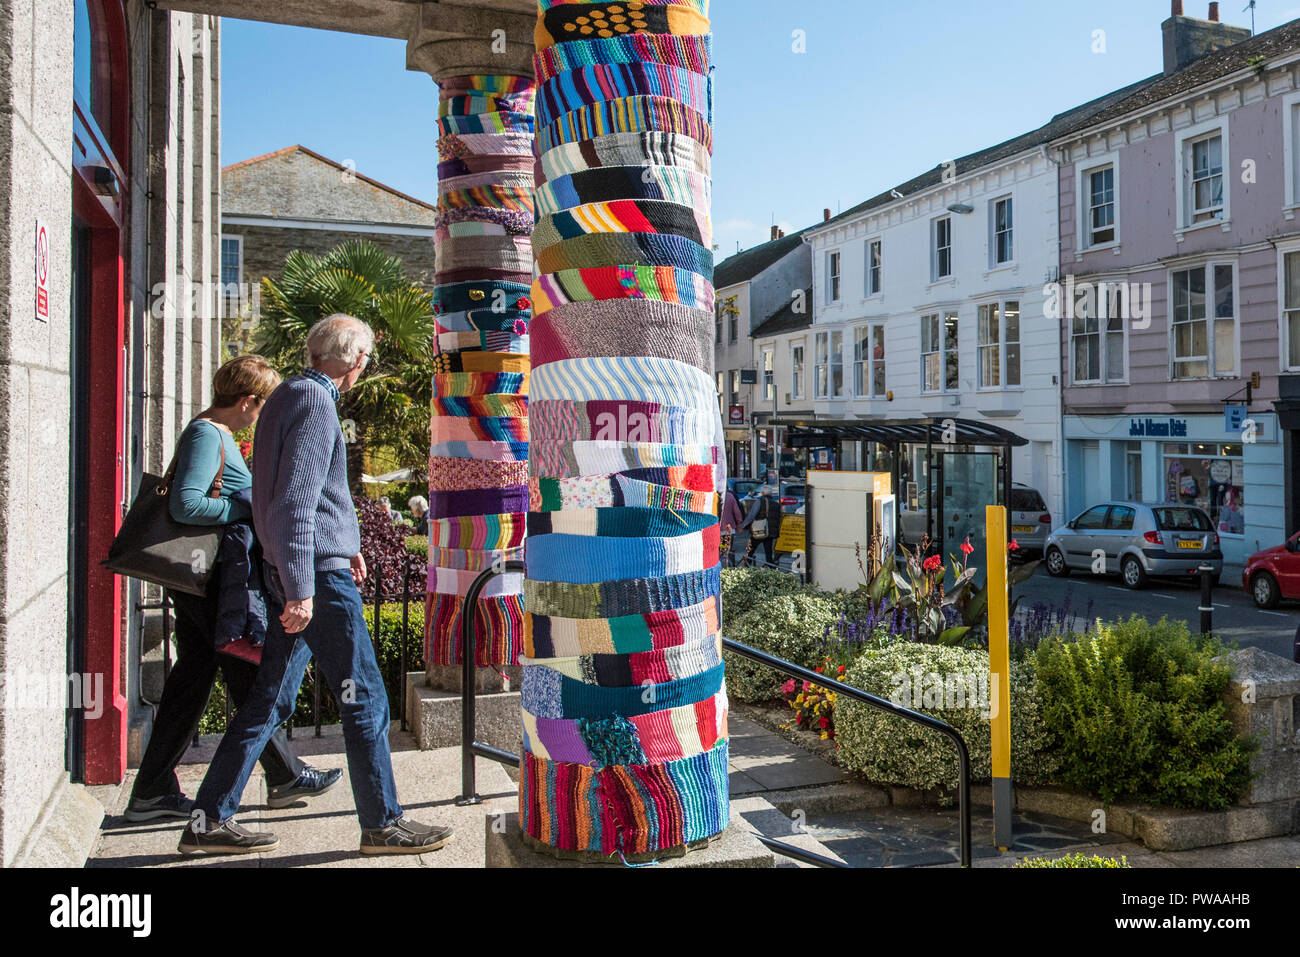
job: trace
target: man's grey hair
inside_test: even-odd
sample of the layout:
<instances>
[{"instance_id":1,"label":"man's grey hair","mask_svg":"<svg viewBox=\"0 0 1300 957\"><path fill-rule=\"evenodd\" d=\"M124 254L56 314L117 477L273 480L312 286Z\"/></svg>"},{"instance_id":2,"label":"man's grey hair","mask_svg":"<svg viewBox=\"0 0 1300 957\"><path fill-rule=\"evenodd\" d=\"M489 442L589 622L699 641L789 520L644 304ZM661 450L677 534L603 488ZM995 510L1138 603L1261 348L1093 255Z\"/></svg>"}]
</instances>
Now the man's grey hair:
<instances>
[{"instance_id":1,"label":"man's grey hair","mask_svg":"<svg viewBox=\"0 0 1300 957\"><path fill-rule=\"evenodd\" d=\"M408 508L414 511L418 507L421 512L427 512L429 509L428 501L422 496L413 496L408 501Z\"/></svg>"},{"instance_id":2,"label":"man's grey hair","mask_svg":"<svg viewBox=\"0 0 1300 957\"><path fill-rule=\"evenodd\" d=\"M369 355L373 351L375 340L373 331L364 321L343 313L336 313L320 320L311 329L306 338L305 357L308 365L314 365L318 362L335 360L353 364L363 352Z\"/></svg>"}]
</instances>

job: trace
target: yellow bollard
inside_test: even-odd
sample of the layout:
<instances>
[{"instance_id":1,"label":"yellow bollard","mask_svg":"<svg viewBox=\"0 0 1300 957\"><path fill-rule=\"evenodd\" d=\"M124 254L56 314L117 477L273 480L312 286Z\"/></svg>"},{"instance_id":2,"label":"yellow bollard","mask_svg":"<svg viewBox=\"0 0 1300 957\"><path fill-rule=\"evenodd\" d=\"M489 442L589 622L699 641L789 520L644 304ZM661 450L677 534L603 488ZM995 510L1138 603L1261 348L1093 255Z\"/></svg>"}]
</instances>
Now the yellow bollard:
<instances>
[{"instance_id":1,"label":"yellow bollard","mask_svg":"<svg viewBox=\"0 0 1300 957\"><path fill-rule=\"evenodd\" d=\"M995 835L995 845L1001 850L1009 850L1013 842L1012 827L1013 794L1011 776L1011 748L1008 557L1007 512L1003 506L987 506L986 513L989 666L990 670L989 696Z\"/></svg>"}]
</instances>

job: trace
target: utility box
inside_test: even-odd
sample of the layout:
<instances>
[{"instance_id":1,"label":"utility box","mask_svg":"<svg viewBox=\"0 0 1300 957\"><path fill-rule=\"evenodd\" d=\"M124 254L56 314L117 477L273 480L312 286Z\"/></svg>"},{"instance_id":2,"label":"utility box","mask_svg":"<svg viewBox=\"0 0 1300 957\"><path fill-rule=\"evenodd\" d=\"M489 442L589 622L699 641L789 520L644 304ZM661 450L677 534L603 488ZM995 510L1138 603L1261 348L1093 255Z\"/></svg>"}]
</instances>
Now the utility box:
<instances>
[{"instance_id":1,"label":"utility box","mask_svg":"<svg viewBox=\"0 0 1300 957\"><path fill-rule=\"evenodd\" d=\"M896 537L896 511L891 474L876 472L834 472L808 471L806 481L806 563L808 580L823 589L853 589L864 583L859 563L859 550L863 566L867 565L872 536L878 528L885 554L892 554Z\"/></svg>"}]
</instances>

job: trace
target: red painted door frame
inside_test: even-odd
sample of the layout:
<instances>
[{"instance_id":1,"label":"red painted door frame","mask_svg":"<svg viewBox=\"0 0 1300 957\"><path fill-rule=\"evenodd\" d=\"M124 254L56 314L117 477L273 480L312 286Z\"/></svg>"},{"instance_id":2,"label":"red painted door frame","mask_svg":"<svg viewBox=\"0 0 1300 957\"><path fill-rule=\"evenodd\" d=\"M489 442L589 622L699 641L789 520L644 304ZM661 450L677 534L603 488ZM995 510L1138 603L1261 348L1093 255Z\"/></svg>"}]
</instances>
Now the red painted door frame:
<instances>
[{"instance_id":1,"label":"red painted door frame","mask_svg":"<svg viewBox=\"0 0 1300 957\"><path fill-rule=\"evenodd\" d=\"M120 579L100 565L120 525L124 492L125 330L126 221L129 192L129 67L125 13L121 0L89 0L93 25L102 31L102 41L91 48L110 59L108 86L112 119L109 134L102 131L87 105L74 101L73 210L90 228L90 329L85 368L90 398L88 446L81 460L87 473L83 485L72 475L73 488L85 487L88 526L86 562L78 577L86 592L85 634L81 637L86 673L103 676L104 708L100 717L83 716L83 781L88 784L120 783L127 769L127 710L122 667L122 589Z\"/></svg>"}]
</instances>

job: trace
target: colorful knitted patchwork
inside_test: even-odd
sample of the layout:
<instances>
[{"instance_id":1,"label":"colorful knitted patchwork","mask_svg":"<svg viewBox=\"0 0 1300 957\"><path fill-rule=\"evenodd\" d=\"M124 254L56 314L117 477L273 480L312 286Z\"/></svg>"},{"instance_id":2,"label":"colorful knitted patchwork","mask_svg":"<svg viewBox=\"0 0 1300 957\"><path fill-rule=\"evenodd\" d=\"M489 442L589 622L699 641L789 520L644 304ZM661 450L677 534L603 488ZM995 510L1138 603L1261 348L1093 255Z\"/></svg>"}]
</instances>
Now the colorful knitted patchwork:
<instances>
[{"instance_id":1,"label":"colorful knitted patchwork","mask_svg":"<svg viewBox=\"0 0 1300 957\"><path fill-rule=\"evenodd\" d=\"M536 39L538 184L533 249L536 262L528 330L532 360L523 674L521 689L525 743L520 788L521 825L531 839L561 849L638 856L681 847L717 835L727 826L726 697L721 656L718 496L724 486L723 435L713 376L714 291L710 195L712 88L706 0L619 2L540 0Z\"/></svg>"},{"instance_id":2,"label":"colorful knitted patchwork","mask_svg":"<svg viewBox=\"0 0 1300 957\"><path fill-rule=\"evenodd\" d=\"M538 148L544 152L559 145L611 134L657 130L686 135L698 141L704 149L712 150L712 128L708 117L668 97L638 96L584 106L565 114L537 131Z\"/></svg>"},{"instance_id":3,"label":"colorful knitted patchwork","mask_svg":"<svg viewBox=\"0 0 1300 957\"><path fill-rule=\"evenodd\" d=\"M535 61L538 83L544 83L560 73L598 64L662 64L689 70L702 75L710 75L711 37L706 35L625 34L609 38L599 38L582 43L558 44L538 52Z\"/></svg>"},{"instance_id":4,"label":"colorful knitted patchwork","mask_svg":"<svg viewBox=\"0 0 1300 957\"><path fill-rule=\"evenodd\" d=\"M532 293L535 318L553 308L569 302L607 301L615 304L620 299L640 301L648 299L678 303L712 313L716 294L707 277L684 270L661 266L619 265L594 269L567 270L539 277L533 284ZM637 308L631 307L626 315L634 315Z\"/></svg>"},{"instance_id":5,"label":"colorful knitted patchwork","mask_svg":"<svg viewBox=\"0 0 1300 957\"><path fill-rule=\"evenodd\" d=\"M532 134L536 85L531 78L514 76L461 76L441 83L438 116L439 143L438 266L434 304L437 326L429 457L430 547L426 617L426 661L443 666L459 663L464 596L475 577L497 559L519 559L526 526L529 361L527 328L532 316L529 283L532 271L531 232L534 222ZM515 664L522 649L522 582L519 575L495 578L479 599L482 641L474 657L479 666Z\"/></svg>"}]
</instances>

